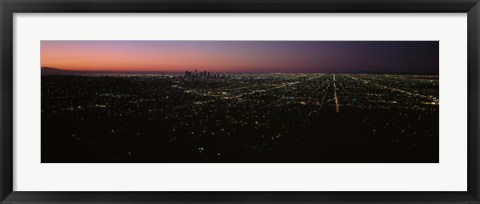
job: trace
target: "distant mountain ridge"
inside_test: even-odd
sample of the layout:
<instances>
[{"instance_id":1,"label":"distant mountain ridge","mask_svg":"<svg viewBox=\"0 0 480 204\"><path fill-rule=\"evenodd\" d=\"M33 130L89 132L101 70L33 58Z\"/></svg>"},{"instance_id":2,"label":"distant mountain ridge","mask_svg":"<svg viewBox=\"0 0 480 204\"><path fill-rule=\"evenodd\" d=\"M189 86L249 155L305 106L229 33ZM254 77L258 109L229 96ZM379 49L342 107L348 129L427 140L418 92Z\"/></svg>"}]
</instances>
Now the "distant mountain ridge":
<instances>
[{"instance_id":1,"label":"distant mountain ridge","mask_svg":"<svg viewBox=\"0 0 480 204\"><path fill-rule=\"evenodd\" d=\"M82 72L80 71L65 70L56 68L48 67L42 67L41 70L41 75L67 75L78 74Z\"/></svg>"},{"instance_id":2,"label":"distant mountain ridge","mask_svg":"<svg viewBox=\"0 0 480 204\"><path fill-rule=\"evenodd\" d=\"M78 75L99 74L159 74L172 73L170 72L148 71L90 71L70 70L66 70L57 68L49 67L42 67L41 70L41 75Z\"/></svg>"}]
</instances>

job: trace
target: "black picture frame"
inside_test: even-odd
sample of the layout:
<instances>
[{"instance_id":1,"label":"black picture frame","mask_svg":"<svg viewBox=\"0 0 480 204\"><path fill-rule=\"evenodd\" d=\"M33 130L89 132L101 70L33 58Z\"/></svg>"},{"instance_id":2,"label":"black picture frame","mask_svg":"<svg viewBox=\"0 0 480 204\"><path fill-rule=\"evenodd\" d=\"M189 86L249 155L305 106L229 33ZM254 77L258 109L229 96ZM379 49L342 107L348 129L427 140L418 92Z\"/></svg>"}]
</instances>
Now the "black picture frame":
<instances>
[{"instance_id":1,"label":"black picture frame","mask_svg":"<svg viewBox=\"0 0 480 204\"><path fill-rule=\"evenodd\" d=\"M138 203L142 202L171 203L270 203L278 202L285 203L304 203L308 202L323 203L366 203L381 202L420 203L480 203L479 176L479 99L480 95L479 84L480 74L479 70L480 24L480 5L479 0L330 0L233 0L229 1L213 0L89 0L82 1L76 0L71 1L63 0L0 0L1 14L1 51L0 60L2 65L0 75L1 84L0 163L0 203L65 203L69 202L84 203ZM152 12L185 13L190 12L207 12L222 13L226 12L247 13L263 12L272 13L292 13L323 12L334 13L345 12L364 13L368 12L379 13L395 13L424 12L428 13L453 12L468 13L468 190L464 192L23 192L13 191L13 113L13 14L18 13L71 13L75 13Z\"/></svg>"}]
</instances>

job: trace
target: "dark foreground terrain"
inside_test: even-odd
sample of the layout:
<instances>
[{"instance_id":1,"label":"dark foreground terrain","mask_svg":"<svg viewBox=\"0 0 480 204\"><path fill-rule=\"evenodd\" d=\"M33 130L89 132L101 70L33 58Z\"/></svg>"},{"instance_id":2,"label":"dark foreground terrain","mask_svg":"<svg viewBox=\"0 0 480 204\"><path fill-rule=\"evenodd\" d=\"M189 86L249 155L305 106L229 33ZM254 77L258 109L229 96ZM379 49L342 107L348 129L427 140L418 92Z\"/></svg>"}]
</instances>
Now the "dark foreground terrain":
<instances>
[{"instance_id":1,"label":"dark foreground terrain","mask_svg":"<svg viewBox=\"0 0 480 204\"><path fill-rule=\"evenodd\" d=\"M316 163L323 162L439 162L439 104L438 76L410 75L314 74L253 74L209 77L145 75L56 75L42 76L42 162L74 163L79 162L153 162L157 163L170 162L312 162Z\"/></svg>"}]
</instances>

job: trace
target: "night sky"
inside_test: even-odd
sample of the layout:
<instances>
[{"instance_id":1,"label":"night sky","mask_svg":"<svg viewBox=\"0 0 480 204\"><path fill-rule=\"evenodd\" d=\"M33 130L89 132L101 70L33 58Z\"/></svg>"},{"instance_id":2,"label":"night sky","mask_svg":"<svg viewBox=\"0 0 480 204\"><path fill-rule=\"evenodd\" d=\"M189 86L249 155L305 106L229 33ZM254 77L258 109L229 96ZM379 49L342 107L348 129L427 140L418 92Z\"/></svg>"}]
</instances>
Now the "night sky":
<instances>
[{"instance_id":1,"label":"night sky","mask_svg":"<svg viewBox=\"0 0 480 204\"><path fill-rule=\"evenodd\" d=\"M301 73L313 72L318 73L405 73L438 74L439 68L439 41L434 41L41 41L41 66L70 70L95 71L148 72L180 72L197 69L200 71L221 72L267 73L272 72Z\"/></svg>"}]
</instances>

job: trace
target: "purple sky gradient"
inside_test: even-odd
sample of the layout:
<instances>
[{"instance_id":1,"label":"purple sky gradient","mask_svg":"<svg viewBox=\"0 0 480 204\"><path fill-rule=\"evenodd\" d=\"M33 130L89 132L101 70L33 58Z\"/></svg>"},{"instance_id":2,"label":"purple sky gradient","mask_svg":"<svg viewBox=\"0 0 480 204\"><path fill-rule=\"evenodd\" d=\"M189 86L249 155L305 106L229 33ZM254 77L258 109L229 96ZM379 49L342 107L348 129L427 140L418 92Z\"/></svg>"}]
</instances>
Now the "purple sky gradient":
<instances>
[{"instance_id":1,"label":"purple sky gradient","mask_svg":"<svg viewBox=\"0 0 480 204\"><path fill-rule=\"evenodd\" d=\"M52 67L71 70L102 71L131 71L136 72L147 71L170 72L181 72L195 69L216 72L288 72L292 73L307 72L330 73L411 73L438 74L439 68L439 41L434 41L41 41L41 59L42 67Z\"/></svg>"}]
</instances>

